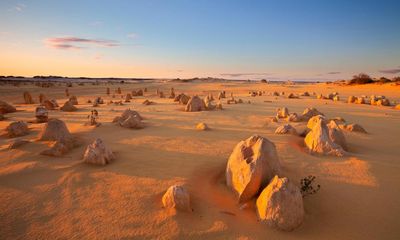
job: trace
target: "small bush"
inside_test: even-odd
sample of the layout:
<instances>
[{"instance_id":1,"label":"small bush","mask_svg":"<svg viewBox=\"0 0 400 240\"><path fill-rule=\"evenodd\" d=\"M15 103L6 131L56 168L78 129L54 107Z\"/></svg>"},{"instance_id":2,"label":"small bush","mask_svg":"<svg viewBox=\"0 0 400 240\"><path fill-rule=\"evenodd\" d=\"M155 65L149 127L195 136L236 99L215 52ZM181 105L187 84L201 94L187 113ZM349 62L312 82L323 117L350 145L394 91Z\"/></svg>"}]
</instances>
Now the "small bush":
<instances>
[{"instance_id":1,"label":"small bush","mask_svg":"<svg viewBox=\"0 0 400 240\"><path fill-rule=\"evenodd\" d=\"M374 82L372 78L368 75L363 73L361 73L357 75L354 75L352 80L350 80L350 84L365 84L372 83Z\"/></svg>"},{"instance_id":2,"label":"small bush","mask_svg":"<svg viewBox=\"0 0 400 240\"><path fill-rule=\"evenodd\" d=\"M314 182L316 178L315 176L309 175L309 176L304 178L300 180L301 188L301 193L303 198L308 195L311 195L317 193L320 189L320 185L313 186Z\"/></svg>"}]
</instances>

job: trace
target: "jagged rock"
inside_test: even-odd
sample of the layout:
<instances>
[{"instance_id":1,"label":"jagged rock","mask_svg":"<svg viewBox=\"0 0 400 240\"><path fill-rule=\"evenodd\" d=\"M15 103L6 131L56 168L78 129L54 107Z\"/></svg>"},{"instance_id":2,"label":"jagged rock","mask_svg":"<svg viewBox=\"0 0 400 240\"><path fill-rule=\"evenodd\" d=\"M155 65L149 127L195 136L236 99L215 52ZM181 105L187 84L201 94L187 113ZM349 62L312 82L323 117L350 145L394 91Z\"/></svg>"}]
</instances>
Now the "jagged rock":
<instances>
[{"instance_id":1,"label":"jagged rock","mask_svg":"<svg viewBox=\"0 0 400 240\"><path fill-rule=\"evenodd\" d=\"M296 129L289 124L284 124L286 125L280 126L275 130L275 134L290 134L297 135L297 133Z\"/></svg>"},{"instance_id":2,"label":"jagged rock","mask_svg":"<svg viewBox=\"0 0 400 240\"><path fill-rule=\"evenodd\" d=\"M388 99L384 98L385 99L380 99L376 101L376 105L379 106L390 106L390 103Z\"/></svg>"},{"instance_id":3,"label":"jagged rock","mask_svg":"<svg viewBox=\"0 0 400 240\"><path fill-rule=\"evenodd\" d=\"M221 91L218 95L218 100L223 99L221 98L226 98L226 96L225 91Z\"/></svg>"},{"instance_id":4,"label":"jagged rock","mask_svg":"<svg viewBox=\"0 0 400 240\"><path fill-rule=\"evenodd\" d=\"M37 121L39 123L43 123L48 121L48 112L46 108L42 106L38 106L35 111L36 122Z\"/></svg>"},{"instance_id":5,"label":"jagged rock","mask_svg":"<svg viewBox=\"0 0 400 240\"><path fill-rule=\"evenodd\" d=\"M347 150L347 143L344 135L342 131L334 120L331 120L327 125L329 132L329 136L333 143L334 143L340 146L345 150Z\"/></svg>"},{"instance_id":6,"label":"jagged rock","mask_svg":"<svg viewBox=\"0 0 400 240\"><path fill-rule=\"evenodd\" d=\"M66 112L73 112L78 110L73 104L70 100L66 102L65 102L63 106L59 109Z\"/></svg>"},{"instance_id":7,"label":"jagged rock","mask_svg":"<svg viewBox=\"0 0 400 240\"><path fill-rule=\"evenodd\" d=\"M171 88L170 90L170 94L169 98L174 99L175 97L175 95L174 88Z\"/></svg>"},{"instance_id":8,"label":"jagged rock","mask_svg":"<svg viewBox=\"0 0 400 240\"><path fill-rule=\"evenodd\" d=\"M7 136L11 138L16 137L27 135L29 132L28 126L25 122L21 121L16 121L18 122L13 122L9 124L6 128Z\"/></svg>"},{"instance_id":9,"label":"jagged rock","mask_svg":"<svg viewBox=\"0 0 400 240\"><path fill-rule=\"evenodd\" d=\"M132 100L132 96L129 92L127 95L126 93L125 102L130 102L131 98Z\"/></svg>"},{"instance_id":10,"label":"jagged rock","mask_svg":"<svg viewBox=\"0 0 400 240\"><path fill-rule=\"evenodd\" d=\"M45 95L41 93L40 95L39 93L39 103L42 104L44 104L42 103L46 100L46 96Z\"/></svg>"},{"instance_id":11,"label":"jagged rock","mask_svg":"<svg viewBox=\"0 0 400 240\"><path fill-rule=\"evenodd\" d=\"M274 117L270 117L270 122L278 122L279 118L275 116Z\"/></svg>"},{"instance_id":12,"label":"jagged rock","mask_svg":"<svg viewBox=\"0 0 400 240\"><path fill-rule=\"evenodd\" d=\"M182 211L186 211L191 212L192 210L190 204L190 196L187 190L182 186L176 185L172 185L174 186L169 187L165 194L163 195L162 200L163 206L166 208L171 208L176 209Z\"/></svg>"},{"instance_id":13,"label":"jagged rock","mask_svg":"<svg viewBox=\"0 0 400 240\"><path fill-rule=\"evenodd\" d=\"M141 89L137 91L137 96L143 96L143 89L142 91ZM147 88L145 88L145 92L147 92Z\"/></svg>"},{"instance_id":14,"label":"jagged rock","mask_svg":"<svg viewBox=\"0 0 400 240\"><path fill-rule=\"evenodd\" d=\"M15 140L9 144L8 149L15 149L19 147L28 143L30 143L30 141L21 139L17 139Z\"/></svg>"},{"instance_id":15,"label":"jagged rock","mask_svg":"<svg viewBox=\"0 0 400 240\"><path fill-rule=\"evenodd\" d=\"M213 104L213 100L211 100L207 95L204 99L204 103L207 110L214 110L216 107L217 106Z\"/></svg>"},{"instance_id":16,"label":"jagged rock","mask_svg":"<svg viewBox=\"0 0 400 240\"><path fill-rule=\"evenodd\" d=\"M327 121L325 117L321 115L316 115L318 116L314 116L308 120L307 124L307 128L312 129L319 120L322 120L323 124L327 125Z\"/></svg>"},{"instance_id":17,"label":"jagged rock","mask_svg":"<svg viewBox=\"0 0 400 240\"><path fill-rule=\"evenodd\" d=\"M115 157L112 151L107 148L101 139L97 138L92 144L88 145L86 149L84 154L83 161L90 164L103 165L105 165L109 163L114 160L115 160Z\"/></svg>"},{"instance_id":18,"label":"jagged rock","mask_svg":"<svg viewBox=\"0 0 400 240\"><path fill-rule=\"evenodd\" d=\"M210 129L207 125L207 124L200 122L202 123L198 123L196 126L196 129L199 130L205 131L206 130L210 130Z\"/></svg>"},{"instance_id":19,"label":"jagged rock","mask_svg":"<svg viewBox=\"0 0 400 240\"><path fill-rule=\"evenodd\" d=\"M256 195L259 191L262 188L276 175L280 173L281 168L275 145L267 139L257 135L254 135L249 138L237 144L229 158L226 170L226 180L227 184L239 197L239 202L243 203L248 201Z\"/></svg>"},{"instance_id":20,"label":"jagged rock","mask_svg":"<svg viewBox=\"0 0 400 240\"><path fill-rule=\"evenodd\" d=\"M340 101L340 97L337 95L336 94L333 98L333 101Z\"/></svg>"},{"instance_id":21,"label":"jagged rock","mask_svg":"<svg viewBox=\"0 0 400 240\"><path fill-rule=\"evenodd\" d=\"M58 102L57 104L56 100L52 99L53 100L46 100L48 99L44 100L43 105L46 109L51 110L55 110L58 106L59 108Z\"/></svg>"},{"instance_id":22,"label":"jagged rock","mask_svg":"<svg viewBox=\"0 0 400 240\"><path fill-rule=\"evenodd\" d=\"M73 138L68 129L66 125L62 120L56 119L50 119L39 134L39 140L50 141L55 141L63 139L71 139Z\"/></svg>"},{"instance_id":23,"label":"jagged rock","mask_svg":"<svg viewBox=\"0 0 400 240\"><path fill-rule=\"evenodd\" d=\"M307 121L314 116L315 116L319 115L324 116L324 114L320 112L315 108L307 108L303 111L302 115L302 119L306 121Z\"/></svg>"},{"instance_id":24,"label":"jagged rock","mask_svg":"<svg viewBox=\"0 0 400 240\"><path fill-rule=\"evenodd\" d=\"M0 114L4 114L9 113L16 112L16 108L15 107L11 105L6 102L0 100Z\"/></svg>"},{"instance_id":25,"label":"jagged rock","mask_svg":"<svg viewBox=\"0 0 400 240\"><path fill-rule=\"evenodd\" d=\"M287 118L289 114L289 112L287 108L285 107L281 108L278 108L277 111L277 115L275 115L279 118Z\"/></svg>"},{"instance_id":26,"label":"jagged rock","mask_svg":"<svg viewBox=\"0 0 400 240\"><path fill-rule=\"evenodd\" d=\"M278 229L286 231L290 231L296 228L302 224L304 217L303 199L299 188L287 178L280 178L276 175L261 193L256 202L257 214L260 221Z\"/></svg>"},{"instance_id":27,"label":"jagged rock","mask_svg":"<svg viewBox=\"0 0 400 240\"><path fill-rule=\"evenodd\" d=\"M174 98L174 102L179 102L180 104L184 104L186 105L190 98L191 97L186 96L186 95L182 93L178 95Z\"/></svg>"},{"instance_id":28,"label":"jagged rock","mask_svg":"<svg viewBox=\"0 0 400 240\"><path fill-rule=\"evenodd\" d=\"M202 111L206 110L206 108L205 104L202 99L201 100L198 96L194 96L192 97L191 97L186 106L185 109L186 112L191 112Z\"/></svg>"},{"instance_id":29,"label":"jagged rock","mask_svg":"<svg viewBox=\"0 0 400 240\"><path fill-rule=\"evenodd\" d=\"M34 104L34 102L31 95L28 91L25 91L23 94L25 104Z\"/></svg>"},{"instance_id":30,"label":"jagged rock","mask_svg":"<svg viewBox=\"0 0 400 240\"><path fill-rule=\"evenodd\" d=\"M311 153L316 153L325 155L344 156L344 151L342 147L333 142L329 136L329 132L328 128L324 122L322 118L318 118L311 130L306 136L304 140L307 147Z\"/></svg>"},{"instance_id":31,"label":"jagged rock","mask_svg":"<svg viewBox=\"0 0 400 240\"><path fill-rule=\"evenodd\" d=\"M142 118L138 112L128 109L124 111L120 117L115 117L113 121L114 123L118 123L121 126L127 128L143 128L144 126L144 124L142 122Z\"/></svg>"},{"instance_id":32,"label":"jagged rock","mask_svg":"<svg viewBox=\"0 0 400 240\"><path fill-rule=\"evenodd\" d=\"M72 105L78 105L78 101L76 96L71 96L69 99L69 103L70 101Z\"/></svg>"},{"instance_id":33,"label":"jagged rock","mask_svg":"<svg viewBox=\"0 0 400 240\"><path fill-rule=\"evenodd\" d=\"M297 113L292 113L285 119L289 122L299 122L303 121L303 118L302 117L297 115Z\"/></svg>"},{"instance_id":34,"label":"jagged rock","mask_svg":"<svg viewBox=\"0 0 400 240\"><path fill-rule=\"evenodd\" d=\"M346 125L345 128L347 130L351 132L356 132L367 133L367 132L361 125L357 124L348 124L350 125Z\"/></svg>"}]
</instances>

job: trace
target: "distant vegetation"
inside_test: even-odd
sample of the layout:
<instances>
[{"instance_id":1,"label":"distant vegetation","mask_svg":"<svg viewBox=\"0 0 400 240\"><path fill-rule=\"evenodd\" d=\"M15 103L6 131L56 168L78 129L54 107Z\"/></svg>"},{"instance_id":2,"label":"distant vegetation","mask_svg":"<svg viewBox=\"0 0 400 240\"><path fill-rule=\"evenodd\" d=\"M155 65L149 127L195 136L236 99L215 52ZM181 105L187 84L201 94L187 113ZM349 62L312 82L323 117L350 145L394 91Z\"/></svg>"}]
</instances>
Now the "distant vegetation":
<instances>
[{"instance_id":1,"label":"distant vegetation","mask_svg":"<svg viewBox=\"0 0 400 240\"><path fill-rule=\"evenodd\" d=\"M364 73L361 73L357 75L354 75L352 79L348 81L348 84L352 85L353 84L362 84L381 83L398 82L400 81L400 77L395 77L391 80L387 78L383 77L382 77L378 79L372 78L368 75Z\"/></svg>"}]
</instances>

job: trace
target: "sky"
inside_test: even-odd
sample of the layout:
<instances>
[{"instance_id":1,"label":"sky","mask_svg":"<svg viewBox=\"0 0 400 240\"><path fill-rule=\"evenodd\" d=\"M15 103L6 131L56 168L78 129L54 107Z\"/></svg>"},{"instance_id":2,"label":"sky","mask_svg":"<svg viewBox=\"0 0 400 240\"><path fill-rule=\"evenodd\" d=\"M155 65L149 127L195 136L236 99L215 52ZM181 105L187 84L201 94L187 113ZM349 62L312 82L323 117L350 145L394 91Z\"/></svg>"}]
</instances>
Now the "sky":
<instances>
[{"instance_id":1,"label":"sky","mask_svg":"<svg viewBox=\"0 0 400 240\"><path fill-rule=\"evenodd\" d=\"M400 0L388 0L267 0L261 1L211 0L64 0L0 0L0 75L54 75L74 77L85 76L89 77L170 78L212 77L233 79L304 80L322 81L326 80L347 79L361 71L375 77L392 77L400 75Z\"/></svg>"}]
</instances>

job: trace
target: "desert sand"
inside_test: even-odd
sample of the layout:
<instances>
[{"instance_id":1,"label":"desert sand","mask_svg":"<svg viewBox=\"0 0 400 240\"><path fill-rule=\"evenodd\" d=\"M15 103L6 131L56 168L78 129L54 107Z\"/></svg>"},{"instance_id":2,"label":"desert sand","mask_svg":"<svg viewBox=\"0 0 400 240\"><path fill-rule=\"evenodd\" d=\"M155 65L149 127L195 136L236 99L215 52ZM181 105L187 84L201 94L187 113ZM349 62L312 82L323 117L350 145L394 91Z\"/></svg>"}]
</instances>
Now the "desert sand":
<instances>
[{"instance_id":1,"label":"desert sand","mask_svg":"<svg viewBox=\"0 0 400 240\"><path fill-rule=\"evenodd\" d=\"M49 147L50 142L36 140L44 124L28 124L30 134L18 138L31 141L14 149L8 149L8 145L16 138L9 138L2 132L13 121L31 121L41 93L63 105L68 99L65 95L65 84L44 89L31 84L18 86L0 85L0 100L13 104L18 112L5 114L6 119L0 122L0 231L0 239L398 239L400 235L400 111L393 107L346 103L348 96L384 95L392 102L400 103L400 86L381 85L344 86L321 84L299 84L291 85L239 82L192 82L144 81L135 83L74 86L69 88L69 96L76 96L79 103L75 112L49 110L49 117L64 120L69 130L79 140L79 145L60 158L38 154ZM301 226L290 232L279 231L259 222L255 213L255 198L247 208L241 209L236 198L225 184L225 169L228 158L237 143L257 133L275 143L283 172L294 183L300 186L300 179L313 174L321 188L319 192L304 198L305 219ZM275 134L275 129L288 122L281 119L277 123L269 120L279 107L287 107L290 112L302 113L306 107L315 107L329 118L342 117L349 123L357 123L364 127L368 133L345 132L349 153L343 157L311 155L306 150L301 136ZM210 92L216 98L221 90L225 90L227 98L222 100L223 110L194 112L184 112L184 106L167 97L172 86L177 94L207 96ZM162 195L173 184L184 184L190 193L192 212L177 212L162 207ZM101 138L114 153L116 159L106 166L89 165L82 161L84 150L97 138ZM144 119L145 127L141 129L128 129L117 126L111 121L128 108L137 111ZM318 99L314 96L295 98L267 95L273 91L298 94L306 92L326 95L334 91L340 93L340 101ZM87 117L94 108L99 112L100 127L86 126ZM126 103L121 96L143 88L149 89L145 96L135 97ZM92 100L101 96L105 102L122 100L123 105L103 104L95 108L87 100ZM36 104L23 104L23 91L30 92ZM231 93L245 102L241 104L225 104ZM305 128L306 122L290 122L300 132ZM210 131L196 130L197 123L206 123ZM262 96L251 97L248 91L266 91ZM164 92L167 98L159 98L156 94L157 89ZM153 101L152 105L141 104L146 99ZM123 93L113 95L119 86ZM106 95L106 87L111 88L111 95Z\"/></svg>"}]
</instances>

